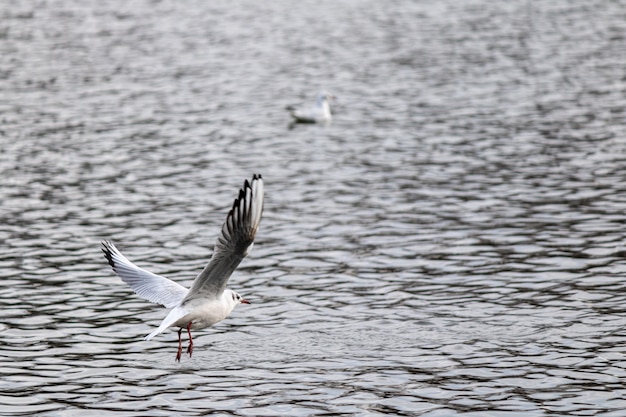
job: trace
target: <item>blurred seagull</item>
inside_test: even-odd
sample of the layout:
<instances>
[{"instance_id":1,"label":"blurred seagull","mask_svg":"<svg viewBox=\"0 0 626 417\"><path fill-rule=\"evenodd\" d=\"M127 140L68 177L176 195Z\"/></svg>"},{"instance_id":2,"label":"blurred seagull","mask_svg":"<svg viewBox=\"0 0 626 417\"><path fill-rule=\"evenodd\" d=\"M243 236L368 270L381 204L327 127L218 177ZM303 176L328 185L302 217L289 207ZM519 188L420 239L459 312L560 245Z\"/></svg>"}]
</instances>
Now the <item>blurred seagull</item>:
<instances>
[{"instance_id":1,"label":"blurred seagull","mask_svg":"<svg viewBox=\"0 0 626 417\"><path fill-rule=\"evenodd\" d=\"M335 97L325 92L320 92L317 96L315 105L309 108L302 109L289 106L287 108L296 123L312 123L327 122L331 121L332 117L330 109L329 100Z\"/></svg>"},{"instance_id":2,"label":"blurred seagull","mask_svg":"<svg viewBox=\"0 0 626 417\"><path fill-rule=\"evenodd\" d=\"M193 350L193 341L190 329L201 329L212 325L226 318L239 303L250 304L236 292L225 288L230 276L251 249L262 215L264 200L264 189L262 176L255 174L250 182L246 180L228 215L219 235L210 261L193 282L189 290L169 279L152 273L136 266L120 253L112 242L102 241L102 251L115 273L141 297L151 302L157 303L172 309L157 329L148 335L144 340L149 340L170 327L178 327L179 346L175 361L180 361L182 350L181 331L186 328L189 338L187 352L191 358Z\"/></svg>"}]
</instances>

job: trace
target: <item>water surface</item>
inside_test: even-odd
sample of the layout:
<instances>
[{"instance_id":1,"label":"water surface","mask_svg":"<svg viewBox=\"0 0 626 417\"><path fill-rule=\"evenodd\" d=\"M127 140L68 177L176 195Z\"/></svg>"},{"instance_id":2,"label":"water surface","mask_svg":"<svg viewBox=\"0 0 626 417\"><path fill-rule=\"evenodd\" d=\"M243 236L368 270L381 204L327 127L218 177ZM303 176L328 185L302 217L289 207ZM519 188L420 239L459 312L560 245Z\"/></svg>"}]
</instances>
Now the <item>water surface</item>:
<instances>
[{"instance_id":1,"label":"water surface","mask_svg":"<svg viewBox=\"0 0 626 417\"><path fill-rule=\"evenodd\" d=\"M556 1L550 2L397 2L392 6L374 1L178 2L177 1L8 3L0 4L0 303L0 415L55 416L215 415L262 416L620 416L626 408L625 255L623 226L626 220L625 61L626 16L621 2ZM176 333L170 331L147 343L143 339L165 315L165 311L136 297L110 270L99 250L99 240L110 239L136 264L188 286L207 261L219 229L242 181L258 171L266 180L265 213L254 249L230 281L230 286L252 301L215 327L197 332L194 356L175 363ZM290 126L285 106L310 102L320 88L336 94L333 124Z\"/></svg>"}]
</instances>

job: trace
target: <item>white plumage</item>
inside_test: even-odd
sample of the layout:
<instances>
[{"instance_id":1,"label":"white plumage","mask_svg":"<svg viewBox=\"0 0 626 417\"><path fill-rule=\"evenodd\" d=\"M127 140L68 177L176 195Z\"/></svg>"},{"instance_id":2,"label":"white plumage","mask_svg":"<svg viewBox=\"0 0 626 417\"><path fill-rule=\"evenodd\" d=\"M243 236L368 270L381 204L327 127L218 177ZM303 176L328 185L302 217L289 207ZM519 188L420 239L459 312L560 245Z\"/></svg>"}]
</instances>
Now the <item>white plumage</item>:
<instances>
[{"instance_id":1,"label":"white plumage","mask_svg":"<svg viewBox=\"0 0 626 417\"><path fill-rule=\"evenodd\" d=\"M181 332L185 327L189 335L189 345L187 351L191 357L193 349L193 342L190 329L201 329L212 325L226 318L239 303L250 303L237 293L225 288L230 276L252 247L262 216L264 197L263 179L261 175L254 175L250 183L246 180L227 217L218 236L211 260L193 282L189 290L169 279L152 273L134 265L109 241L102 241L103 253L116 274L134 290L136 294L145 299L172 309L162 322L159 327L147 336L146 341L151 339L170 327L179 327L179 347L176 360L180 360L182 349Z\"/></svg>"},{"instance_id":2,"label":"white plumage","mask_svg":"<svg viewBox=\"0 0 626 417\"><path fill-rule=\"evenodd\" d=\"M296 108L291 106L287 107L295 122L300 123L318 123L331 121L332 117L329 101L333 96L325 92L320 92L317 96L315 104L311 107L307 108Z\"/></svg>"}]
</instances>

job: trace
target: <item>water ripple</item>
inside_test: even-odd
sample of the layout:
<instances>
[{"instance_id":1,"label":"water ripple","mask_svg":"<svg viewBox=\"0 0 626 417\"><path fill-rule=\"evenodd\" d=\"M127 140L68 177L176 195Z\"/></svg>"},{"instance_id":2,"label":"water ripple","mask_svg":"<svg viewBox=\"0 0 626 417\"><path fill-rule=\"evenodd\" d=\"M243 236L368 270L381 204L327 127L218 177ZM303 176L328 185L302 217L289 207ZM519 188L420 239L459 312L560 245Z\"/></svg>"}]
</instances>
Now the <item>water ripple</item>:
<instances>
[{"instance_id":1,"label":"water ripple","mask_svg":"<svg viewBox=\"0 0 626 417\"><path fill-rule=\"evenodd\" d=\"M288 2L257 3L165 2L108 3L0 4L0 148L0 240L4 243L0 269L3 318L0 322L0 414L69 417L90 413L104 416L167 415L307 416L322 415L474 416L621 415L624 409L626 298L623 234L626 206L624 181L623 14L619 4L570 1L510 3L400 2L392 8L373 2L316 2ZM143 338L162 318L165 312L138 298L112 274L97 247L101 239L113 239L136 264L188 286L205 263L234 190L253 172L261 172L267 183L265 214L255 247L230 282L252 302L215 327L196 334L194 357L175 363L176 334L170 331L147 343ZM310 99L319 87L335 93L333 125L290 126L285 106Z\"/></svg>"}]
</instances>

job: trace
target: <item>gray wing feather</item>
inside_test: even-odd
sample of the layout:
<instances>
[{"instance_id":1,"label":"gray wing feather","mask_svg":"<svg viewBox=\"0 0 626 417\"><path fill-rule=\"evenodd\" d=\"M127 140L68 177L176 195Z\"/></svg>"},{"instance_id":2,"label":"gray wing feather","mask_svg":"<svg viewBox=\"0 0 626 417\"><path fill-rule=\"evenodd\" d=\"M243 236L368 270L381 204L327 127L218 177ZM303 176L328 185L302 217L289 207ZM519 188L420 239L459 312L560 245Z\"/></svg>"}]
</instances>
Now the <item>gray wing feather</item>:
<instances>
[{"instance_id":1,"label":"gray wing feather","mask_svg":"<svg viewBox=\"0 0 626 417\"><path fill-rule=\"evenodd\" d=\"M102 249L106 258L116 274L126 283L130 286L137 295L151 302L160 304L168 308L172 308L180 304L189 291L186 288L169 279L152 273L136 266L120 253L113 243L108 241L102 241Z\"/></svg>"},{"instance_id":2,"label":"gray wing feather","mask_svg":"<svg viewBox=\"0 0 626 417\"><path fill-rule=\"evenodd\" d=\"M211 259L207 265L194 281L183 303L196 298L219 298L224 291L231 275L252 247L260 222L263 209L264 191L262 176L254 174L251 182L245 181L243 186L236 198L218 237Z\"/></svg>"}]
</instances>

